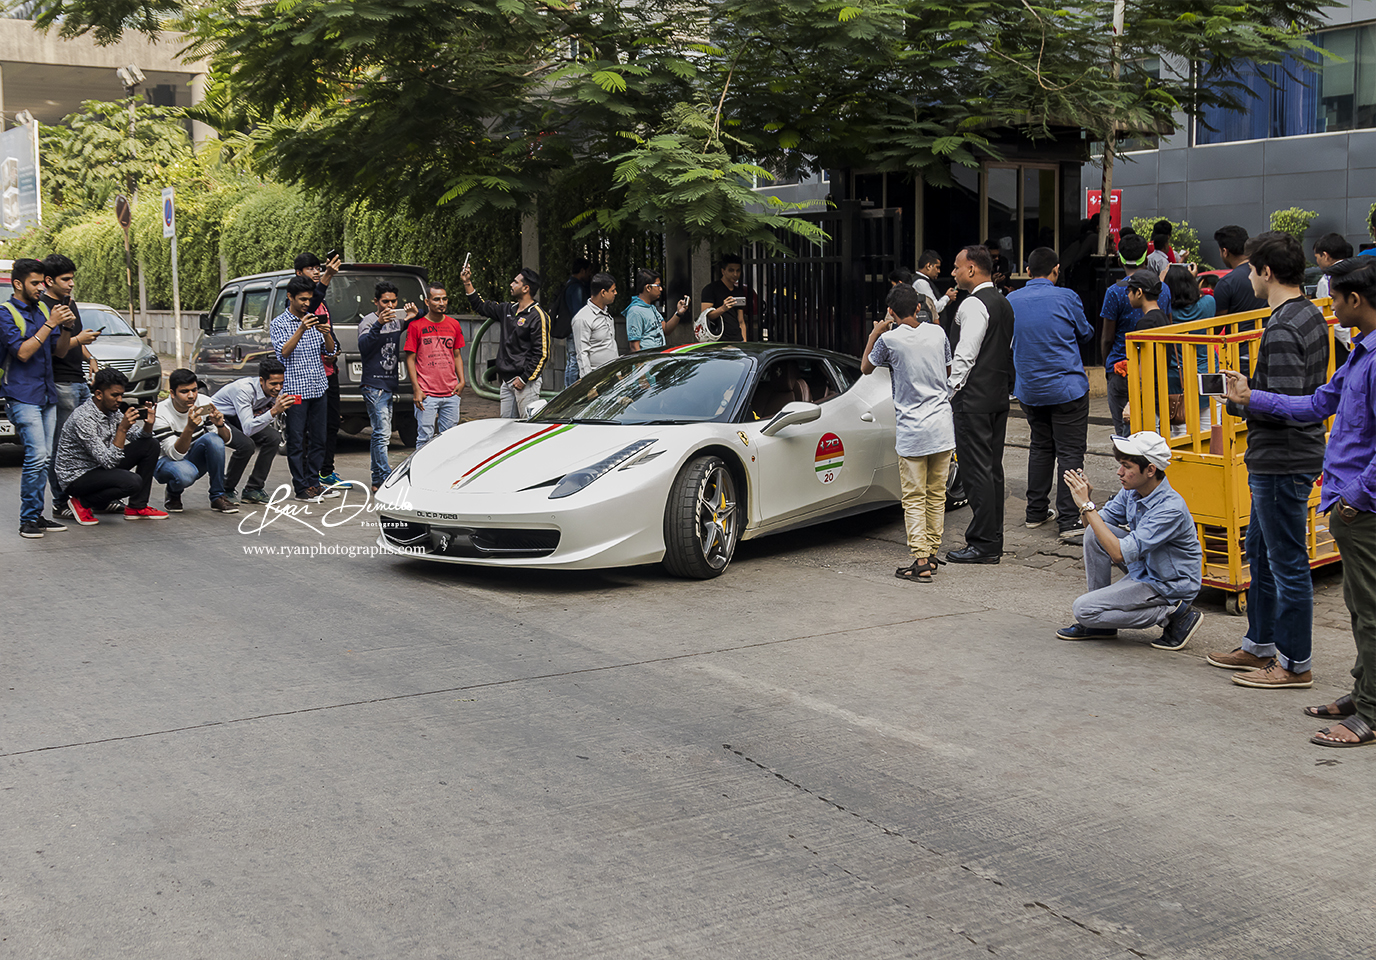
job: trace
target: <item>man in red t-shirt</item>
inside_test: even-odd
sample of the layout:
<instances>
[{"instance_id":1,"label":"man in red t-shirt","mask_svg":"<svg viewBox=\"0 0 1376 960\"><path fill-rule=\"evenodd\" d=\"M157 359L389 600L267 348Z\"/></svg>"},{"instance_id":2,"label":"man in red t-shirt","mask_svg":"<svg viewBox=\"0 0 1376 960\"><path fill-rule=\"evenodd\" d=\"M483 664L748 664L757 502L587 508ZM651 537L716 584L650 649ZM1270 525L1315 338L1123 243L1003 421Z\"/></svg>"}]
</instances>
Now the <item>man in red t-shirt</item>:
<instances>
[{"instance_id":1,"label":"man in red t-shirt","mask_svg":"<svg viewBox=\"0 0 1376 960\"><path fill-rule=\"evenodd\" d=\"M405 366L411 383L418 427L416 446L417 451L434 437L456 424L459 418L460 398L465 382L461 353L464 342L461 326L455 318L445 315L448 302L447 290L443 285L432 282L428 288L426 315L411 322L407 329L404 351Z\"/></svg>"}]
</instances>

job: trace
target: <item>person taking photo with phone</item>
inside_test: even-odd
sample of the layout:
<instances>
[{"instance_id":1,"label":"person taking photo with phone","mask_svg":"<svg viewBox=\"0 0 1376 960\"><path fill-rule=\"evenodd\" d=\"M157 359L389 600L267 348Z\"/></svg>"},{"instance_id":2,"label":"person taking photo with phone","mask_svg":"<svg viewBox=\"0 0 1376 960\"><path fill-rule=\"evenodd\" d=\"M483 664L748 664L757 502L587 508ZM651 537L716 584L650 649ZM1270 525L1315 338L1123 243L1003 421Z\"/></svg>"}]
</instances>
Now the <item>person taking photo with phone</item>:
<instances>
[{"instance_id":1,"label":"person taking photo with phone","mask_svg":"<svg viewBox=\"0 0 1376 960\"><path fill-rule=\"evenodd\" d=\"M287 454L296 500L312 502L339 497L339 490L321 485L321 466L324 454L328 383L322 356L336 354L337 348L328 324L309 310L316 284L305 276L295 276L286 285L287 309L270 323L270 331L277 358L285 366L284 389L301 400L286 410Z\"/></svg>"},{"instance_id":2,"label":"person taking photo with phone","mask_svg":"<svg viewBox=\"0 0 1376 960\"><path fill-rule=\"evenodd\" d=\"M67 419L74 410L91 397L87 379L99 366L86 347L99 336L99 330L84 330L78 307L73 301L75 265L67 256L54 253L43 260L46 291L40 300L51 312L59 306L65 306L73 316L62 325L70 338L66 351L55 345L52 358L57 404L54 438L59 437ZM71 518L54 469L50 465L49 474L54 517Z\"/></svg>"},{"instance_id":3,"label":"person taking photo with phone","mask_svg":"<svg viewBox=\"0 0 1376 960\"><path fill-rule=\"evenodd\" d=\"M39 260L22 258L13 262L11 277L13 294L0 311L0 358L3 362L3 384L9 418L15 427L25 452L20 483L20 536L29 539L42 538L46 531L64 531L65 524L43 516L45 493L49 484L48 469L54 445L57 398L52 361L55 349L67 352L71 338L63 325L73 319L70 309L61 304L51 310L41 300L44 284L44 266Z\"/></svg>"},{"instance_id":4,"label":"person taking photo with phone","mask_svg":"<svg viewBox=\"0 0 1376 960\"><path fill-rule=\"evenodd\" d=\"M663 277L656 272L643 269L637 271L634 280L636 291L630 302L623 312L629 349L633 352L666 346L668 336L688 315L690 301L687 296L680 300L673 315L666 318L654 305L664 292Z\"/></svg>"},{"instance_id":5,"label":"person taking photo with phone","mask_svg":"<svg viewBox=\"0 0 1376 960\"><path fill-rule=\"evenodd\" d=\"M283 392L285 366L279 361L268 356L259 362L257 377L243 377L228 384L209 399L222 414L229 433L230 459L225 472L224 495L231 503L238 503L237 488L244 471L256 449L257 457L243 493L243 503L266 504L270 499L265 487L269 472L281 442L281 436L276 427L276 418L285 412L298 398Z\"/></svg>"},{"instance_id":6,"label":"person taking photo with phone","mask_svg":"<svg viewBox=\"0 0 1376 960\"><path fill-rule=\"evenodd\" d=\"M721 258L719 265L719 279L707 285L702 291L701 301L709 326L721 325L722 333L719 339L724 342L744 342L748 340L746 316L749 309L748 293L741 283L743 268L741 258L733 254L727 254Z\"/></svg>"},{"instance_id":7,"label":"person taking photo with phone","mask_svg":"<svg viewBox=\"0 0 1376 960\"><path fill-rule=\"evenodd\" d=\"M1376 258L1355 257L1329 267L1334 314L1339 322L1354 329L1351 355L1330 381L1305 397L1253 389L1246 376L1236 371L1225 371L1228 400L1258 414L1322 426L1323 420L1334 417L1323 459L1319 511L1329 512L1329 528L1342 554L1343 594L1349 611L1356 652L1351 692L1326 705L1305 708L1304 714L1332 724L1310 738L1312 743L1332 747L1354 747L1376 743L1376 568L1376 457L1376 357L1371 353L1376 326Z\"/></svg>"},{"instance_id":8,"label":"person taking photo with phone","mask_svg":"<svg viewBox=\"0 0 1376 960\"><path fill-rule=\"evenodd\" d=\"M371 489L375 493L390 472L388 446L392 432L393 398L397 390L401 339L405 325L416 316L417 310L414 304L401 305L399 287L388 281L380 281L375 286L375 310L360 319L357 328L357 340L363 368L360 387L369 415L371 429L370 448Z\"/></svg>"},{"instance_id":9,"label":"person taking photo with phone","mask_svg":"<svg viewBox=\"0 0 1376 960\"><path fill-rule=\"evenodd\" d=\"M511 302L486 301L477 292L471 280L471 266L465 263L460 276L472 310L477 314L497 320L502 326L495 367L500 383L500 417L519 418L525 416L528 405L539 397L540 379L548 361L551 345L549 315L534 301L542 283L538 272L528 267L522 268L510 282Z\"/></svg>"},{"instance_id":10,"label":"person taking photo with phone","mask_svg":"<svg viewBox=\"0 0 1376 960\"><path fill-rule=\"evenodd\" d=\"M208 491L211 508L219 513L236 514L239 508L224 496L225 445L232 437L223 415L213 403L199 405L199 383L194 372L185 368L174 370L169 376L169 396L157 405L154 416L153 437L160 447L160 456L154 475L155 480L166 485L165 510L171 514L183 512L182 492L202 476L208 477Z\"/></svg>"},{"instance_id":11,"label":"person taking photo with phone","mask_svg":"<svg viewBox=\"0 0 1376 960\"><path fill-rule=\"evenodd\" d=\"M75 410L68 419L57 446L55 466L76 523L88 526L98 524L95 511L104 511L120 501L128 502L123 511L124 520L167 519L168 513L148 506L159 451L151 433L152 405L134 406L123 401L128 382L124 373L113 368L101 368L93 378L91 398Z\"/></svg>"},{"instance_id":12,"label":"person taking photo with phone","mask_svg":"<svg viewBox=\"0 0 1376 960\"><path fill-rule=\"evenodd\" d=\"M1229 413L1247 420L1247 448L1244 455L1251 497L1251 516L1244 542L1252 576L1247 598L1248 627L1240 646L1228 653L1208 654L1208 663L1234 672L1233 683L1257 689L1309 688L1312 684L1313 589L1308 551L1308 503L1315 479L1324 467L1325 425L1228 403ZM1259 343L1252 350L1250 389L1286 396L1308 397L1326 383L1329 354L1327 325L1321 311L1302 293L1306 260L1300 242L1280 231L1259 235L1248 257L1253 292L1272 308Z\"/></svg>"},{"instance_id":13,"label":"person taking photo with phone","mask_svg":"<svg viewBox=\"0 0 1376 960\"><path fill-rule=\"evenodd\" d=\"M320 357L326 376L326 398L322 456L318 478L320 487L327 488L342 482L335 470L335 455L341 418L338 364L339 358L337 348L332 348ZM313 253L302 253L294 259L294 268L297 276L306 278L313 283L312 295L307 311L320 318L319 327L332 333L332 320L325 301L329 284L341 267L341 253L337 250L326 251L324 262Z\"/></svg>"}]
</instances>

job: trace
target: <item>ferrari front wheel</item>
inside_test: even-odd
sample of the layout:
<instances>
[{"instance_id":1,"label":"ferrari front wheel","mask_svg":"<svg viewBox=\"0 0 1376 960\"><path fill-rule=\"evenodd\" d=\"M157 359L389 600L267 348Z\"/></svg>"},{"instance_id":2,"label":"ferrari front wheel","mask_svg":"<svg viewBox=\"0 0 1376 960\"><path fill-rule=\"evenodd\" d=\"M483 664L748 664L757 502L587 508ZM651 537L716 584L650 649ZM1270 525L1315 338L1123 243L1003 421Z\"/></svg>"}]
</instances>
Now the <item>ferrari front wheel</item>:
<instances>
[{"instance_id":1,"label":"ferrari front wheel","mask_svg":"<svg viewBox=\"0 0 1376 960\"><path fill-rule=\"evenodd\" d=\"M710 579L723 573L730 561L739 538L741 517L735 478L725 460L716 456L702 456L691 461L683 468L672 485L664 519L665 553L664 566L671 575L697 579Z\"/></svg>"}]
</instances>

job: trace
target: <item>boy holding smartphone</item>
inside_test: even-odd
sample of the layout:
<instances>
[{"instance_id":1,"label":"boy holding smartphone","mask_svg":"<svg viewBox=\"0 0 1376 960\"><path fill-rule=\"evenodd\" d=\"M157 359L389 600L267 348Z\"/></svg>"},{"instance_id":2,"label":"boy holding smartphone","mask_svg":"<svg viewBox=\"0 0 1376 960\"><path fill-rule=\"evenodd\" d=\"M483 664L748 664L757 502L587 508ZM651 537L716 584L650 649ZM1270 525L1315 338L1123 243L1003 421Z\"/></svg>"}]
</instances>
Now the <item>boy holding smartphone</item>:
<instances>
[{"instance_id":1,"label":"boy holding smartphone","mask_svg":"<svg viewBox=\"0 0 1376 960\"><path fill-rule=\"evenodd\" d=\"M704 288L701 297L703 309L708 312L709 321L721 323L723 331L720 340L724 342L744 342L748 340L746 322L746 315L749 306L746 291L740 283L743 271L742 261L739 256L729 254L722 257L719 266L719 279Z\"/></svg>"}]
</instances>

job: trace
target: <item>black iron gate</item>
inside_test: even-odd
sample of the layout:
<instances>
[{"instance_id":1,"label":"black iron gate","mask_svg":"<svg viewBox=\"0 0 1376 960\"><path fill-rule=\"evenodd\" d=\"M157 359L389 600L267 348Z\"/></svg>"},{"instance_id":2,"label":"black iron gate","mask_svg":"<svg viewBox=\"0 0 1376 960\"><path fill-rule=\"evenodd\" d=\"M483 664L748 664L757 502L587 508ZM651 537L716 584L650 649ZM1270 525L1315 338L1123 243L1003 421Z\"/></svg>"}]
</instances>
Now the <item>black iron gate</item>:
<instances>
[{"instance_id":1,"label":"black iron gate","mask_svg":"<svg viewBox=\"0 0 1376 960\"><path fill-rule=\"evenodd\" d=\"M759 321L764 339L815 346L855 355L865 345L871 323L885 313L884 301L889 289L887 274L900 265L902 219L900 209L862 208L857 201L844 201L835 208L820 213L799 215L824 229L829 238L820 245L780 230L776 236L786 249L784 254L767 251L758 243L744 250L744 283L759 296Z\"/></svg>"}]
</instances>

